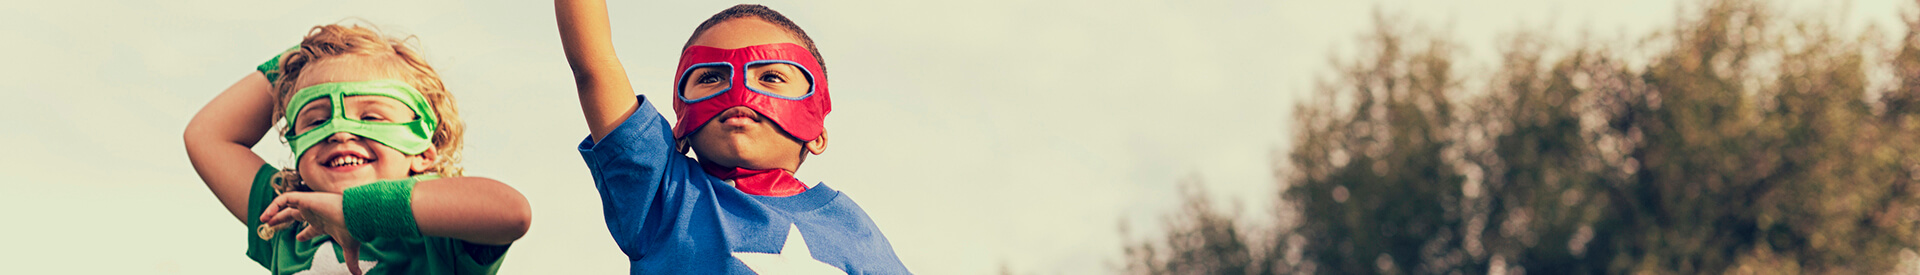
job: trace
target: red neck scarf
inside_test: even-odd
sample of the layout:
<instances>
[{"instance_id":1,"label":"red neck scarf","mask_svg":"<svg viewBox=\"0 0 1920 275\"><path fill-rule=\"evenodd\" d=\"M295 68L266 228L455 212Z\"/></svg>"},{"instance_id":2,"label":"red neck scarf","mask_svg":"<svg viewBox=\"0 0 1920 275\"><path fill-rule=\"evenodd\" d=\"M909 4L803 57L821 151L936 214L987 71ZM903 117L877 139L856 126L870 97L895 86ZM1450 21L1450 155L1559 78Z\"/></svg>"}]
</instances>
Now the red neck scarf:
<instances>
[{"instance_id":1,"label":"red neck scarf","mask_svg":"<svg viewBox=\"0 0 1920 275\"><path fill-rule=\"evenodd\" d=\"M791 173L783 169L752 170L736 167L723 167L705 162L701 162L702 169L717 178L734 181L734 187L748 194L764 196L785 197L800 194L807 189L806 184L793 177Z\"/></svg>"}]
</instances>

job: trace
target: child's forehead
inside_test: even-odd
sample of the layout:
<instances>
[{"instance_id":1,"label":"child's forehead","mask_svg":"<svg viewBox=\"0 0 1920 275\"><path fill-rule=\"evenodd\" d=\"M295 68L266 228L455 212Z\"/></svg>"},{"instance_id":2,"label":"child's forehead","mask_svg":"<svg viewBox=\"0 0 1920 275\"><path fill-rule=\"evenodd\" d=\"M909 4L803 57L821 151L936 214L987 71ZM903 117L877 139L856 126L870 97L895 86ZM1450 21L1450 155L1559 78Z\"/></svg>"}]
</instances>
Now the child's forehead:
<instances>
[{"instance_id":1,"label":"child's forehead","mask_svg":"<svg viewBox=\"0 0 1920 275\"><path fill-rule=\"evenodd\" d=\"M779 26L758 18L750 17L742 17L724 21L705 30L693 41L692 46L703 46L724 49L734 49L766 44L785 43L802 44L795 34Z\"/></svg>"},{"instance_id":2,"label":"child's forehead","mask_svg":"<svg viewBox=\"0 0 1920 275\"><path fill-rule=\"evenodd\" d=\"M388 96L378 95L352 95L343 97L344 105L351 109L357 107L405 108L405 103L397 99ZM330 111L331 102L324 97L305 103L302 108L303 112L312 111Z\"/></svg>"},{"instance_id":3,"label":"child's forehead","mask_svg":"<svg viewBox=\"0 0 1920 275\"><path fill-rule=\"evenodd\" d=\"M394 60L366 55L344 55L316 61L303 68L294 88L294 92L318 84L337 82L352 82L385 79L399 79L403 75Z\"/></svg>"}]
</instances>

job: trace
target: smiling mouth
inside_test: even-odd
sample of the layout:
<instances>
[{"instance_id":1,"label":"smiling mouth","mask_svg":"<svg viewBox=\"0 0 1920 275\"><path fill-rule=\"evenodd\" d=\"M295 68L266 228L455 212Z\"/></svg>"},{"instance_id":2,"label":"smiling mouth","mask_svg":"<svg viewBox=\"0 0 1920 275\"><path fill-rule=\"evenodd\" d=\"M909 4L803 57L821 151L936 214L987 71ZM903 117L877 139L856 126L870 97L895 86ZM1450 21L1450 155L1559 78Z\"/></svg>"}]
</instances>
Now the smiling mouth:
<instances>
[{"instance_id":1,"label":"smiling mouth","mask_svg":"<svg viewBox=\"0 0 1920 275\"><path fill-rule=\"evenodd\" d=\"M341 154L336 156L330 160L325 162L325 166L329 168L346 167L351 166L362 165L370 162L374 160L364 158L351 154Z\"/></svg>"}]
</instances>

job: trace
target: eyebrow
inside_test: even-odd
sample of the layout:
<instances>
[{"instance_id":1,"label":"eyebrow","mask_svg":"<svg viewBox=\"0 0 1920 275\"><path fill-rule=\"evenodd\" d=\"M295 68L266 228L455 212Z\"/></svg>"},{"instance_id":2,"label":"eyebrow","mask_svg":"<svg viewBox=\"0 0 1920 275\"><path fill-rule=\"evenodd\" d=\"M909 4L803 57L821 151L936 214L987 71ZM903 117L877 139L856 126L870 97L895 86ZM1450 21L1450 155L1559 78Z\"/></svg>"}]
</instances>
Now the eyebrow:
<instances>
[{"instance_id":1,"label":"eyebrow","mask_svg":"<svg viewBox=\"0 0 1920 275\"><path fill-rule=\"evenodd\" d=\"M299 115L303 116L317 110L317 109L331 111L331 101L324 98L320 98L303 104L307 104L303 108L299 110ZM316 103L324 103L322 104L314 104Z\"/></svg>"},{"instance_id":2,"label":"eyebrow","mask_svg":"<svg viewBox=\"0 0 1920 275\"><path fill-rule=\"evenodd\" d=\"M398 115L411 115L413 119L418 119L422 115L415 112L404 103L395 101L375 100L350 100L349 105L360 109L363 113L369 111L402 112L404 114L397 114ZM397 115L396 114L383 114L385 115Z\"/></svg>"},{"instance_id":3,"label":"eyebrow","mask_svg":"<svg viewBox=\"0 0 1920 275\"><path fill-rule=\"evenodd\" d=\"M775 72L785 74L790 74L799 76L811 81L811 76L802 68L791 64L781 63L767 63L765 64L759 64L748 67L748 70L759 70L763 72ZM784 66L773 66L775 65L786 65Z\"/></svg>"},{"instance_id":4,"label":"eyebrow","mask_svg":"<svg viewBox=\"0 0 1920 275\"><path fill-rule=\"evenodd\" d=\"M395 99L393 102L375 99L347 99L349 102L349 106L363 107L372 106L388 106L405 108L405 104Z\"/></svg>"},{"instance_id":5,"label":"eyebrow","mask_svg":"<svg viewBox=\"0 0 1920 275\"><path fill-rule=\"evenodd\" d=\"M771 67L782 68L786 68L799 69L799 66L787 63L781 62L771 62L765 63L755 64L747 68L767 68ZM776 65L786 65L784 66L774 66Z\"/></svg>"}]
</instances>

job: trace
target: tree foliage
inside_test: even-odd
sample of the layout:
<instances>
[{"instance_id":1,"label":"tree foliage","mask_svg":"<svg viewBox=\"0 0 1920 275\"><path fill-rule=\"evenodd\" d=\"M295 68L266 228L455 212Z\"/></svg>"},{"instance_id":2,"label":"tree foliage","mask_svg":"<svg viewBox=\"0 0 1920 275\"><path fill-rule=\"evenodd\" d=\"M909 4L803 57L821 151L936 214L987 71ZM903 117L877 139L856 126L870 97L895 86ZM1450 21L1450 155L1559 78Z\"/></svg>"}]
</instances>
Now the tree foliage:
<instances>
[{"instance_id":1,"label":"tree foliage","mask_svg":"<svg viewBox=\"0 0 1920 275\"><path fill-rule=\"evenodd\" d=\"M1296 145L1278 162L1282 224L1254 227L1209 206L1209 198L1189 192L1182 214L1170 219L1168 234L1126 245L1127 272L1145 274L1474 274L1497 273L1580 274L1649 273L1886 274L1920 246L1920 141L1920 24L1920 17L1912 17L1905 36L1886 44L1870 32L1849 32L1832 19L1793 19L1765 2L1723 0L1702 3L1671 27L1627 46L1581 41L1565 43L1525 31L1500 44L1498 65L1482 72L1461 72L1457 44L1378 15L1356 58L1334 61L1333 75L1315 87L1316 99L1297 107ZM1878 71L1891 75L1884 85L1871 83Z\"/></svg>"}]
</instances>

